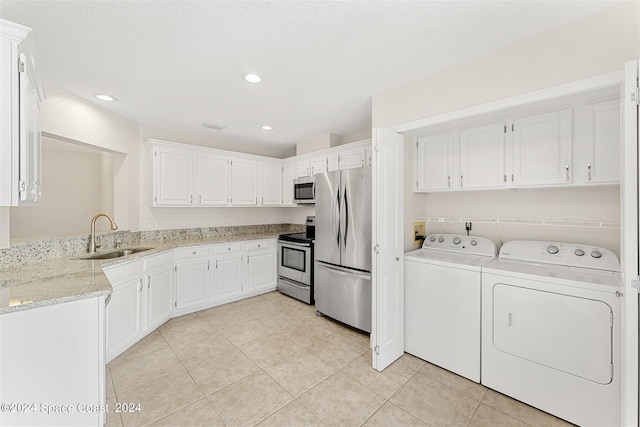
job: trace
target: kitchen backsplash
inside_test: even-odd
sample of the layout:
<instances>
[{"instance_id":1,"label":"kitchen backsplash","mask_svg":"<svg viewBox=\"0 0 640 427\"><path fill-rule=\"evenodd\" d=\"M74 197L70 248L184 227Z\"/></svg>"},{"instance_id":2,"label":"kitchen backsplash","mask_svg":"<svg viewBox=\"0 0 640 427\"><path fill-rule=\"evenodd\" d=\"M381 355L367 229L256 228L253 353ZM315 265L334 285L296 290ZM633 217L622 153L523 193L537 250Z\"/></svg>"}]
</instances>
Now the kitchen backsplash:
<instances>
[{"instance_id":1,"label":"kitchen backsplash","mask_svg":"<svg viewBox=\"0 0 640 427\"><path fill-rule=\"evenodd\" d=\"M133 247L154 242L162 242L179 240L202 239L240 234L283 233L304 231L304 226L295 224L269 224L265 225L234 226L199 228L160 230L140 231L136 232L124 231L107 232L98 235L101 246L99 251L104 252L115 249L117 242L120 247ZM6 249L0 249L0 269L61 258L86 256L88 252L90 235L81 236L67 237L17 243Z\"/></svg>"}]
</instances>

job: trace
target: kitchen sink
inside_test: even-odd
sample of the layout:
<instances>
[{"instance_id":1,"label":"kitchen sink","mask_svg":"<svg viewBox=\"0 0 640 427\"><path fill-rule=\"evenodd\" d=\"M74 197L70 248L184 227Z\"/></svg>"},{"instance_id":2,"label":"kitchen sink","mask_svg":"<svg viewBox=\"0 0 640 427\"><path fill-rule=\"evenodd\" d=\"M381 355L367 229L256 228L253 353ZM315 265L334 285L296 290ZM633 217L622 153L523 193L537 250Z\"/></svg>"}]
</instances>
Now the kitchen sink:
<instances>
[{"instance_id":1,"label":"kitchen sink","mask_svg":"<svg viewBox=\"0 0 640 427\"><path fill-rule=\"evenodd\" d=\"M131 249L120 249L115 251L103 253L98 253L85 257L79 259L86 260L98 260L118 258L145 251L153 249L154 248L135 248Z\"/></svg>"}]
</instances>

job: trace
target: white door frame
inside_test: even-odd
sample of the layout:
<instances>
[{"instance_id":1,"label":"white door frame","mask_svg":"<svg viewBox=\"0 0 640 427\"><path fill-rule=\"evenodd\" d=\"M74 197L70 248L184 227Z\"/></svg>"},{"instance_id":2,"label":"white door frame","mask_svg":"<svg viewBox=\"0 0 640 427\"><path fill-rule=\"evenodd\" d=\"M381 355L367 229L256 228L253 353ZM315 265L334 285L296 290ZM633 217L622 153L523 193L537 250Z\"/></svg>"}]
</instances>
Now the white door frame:
<instances>
[{"instance_id":1,"label":"white door frame","mask_svg":"<svg viewBox=\"0 0 640 427\"><path fill-rule=\"evenodd\" d=\"M638 84L639 60L626 62L621 96L622 126L622 171L621 194L621 261L624 284L624 294L622 328L622 371L623 375L622 392L622 426L637 426L639 421L638 411L639 407L638 333L638 276L640 272L638 214L638 190L639 168L638 135L639 112L638 107Z\"/></svg>"}]
</instances>

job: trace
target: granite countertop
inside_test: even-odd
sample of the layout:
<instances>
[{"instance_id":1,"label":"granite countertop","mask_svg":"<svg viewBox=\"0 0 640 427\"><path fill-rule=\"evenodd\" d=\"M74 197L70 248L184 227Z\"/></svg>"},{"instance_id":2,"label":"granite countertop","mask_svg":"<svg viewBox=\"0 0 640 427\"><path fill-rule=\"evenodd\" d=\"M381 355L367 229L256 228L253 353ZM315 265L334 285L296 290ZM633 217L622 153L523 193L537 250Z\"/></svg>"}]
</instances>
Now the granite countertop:
<instances>
[{"instance_id":1,"label":"granite countertop","mask_svg":"<svg viewBox=\"0 0 640 427\"><path fill-rule=\"evenodd\" d=\"M125 248L153 248L145 251L114 259L102 260L87 260L79 257L56 259L28 264L0 270L0 314L2 314L83 299L109 295L112 291L111 285L103 272L103 267L107 267L182 247L273 238L277 238L281 231L239 234L192 239L150 242L144 242ZM116 249L106 249L98 252L109 252Z\"/></svg>"}]
</instances>

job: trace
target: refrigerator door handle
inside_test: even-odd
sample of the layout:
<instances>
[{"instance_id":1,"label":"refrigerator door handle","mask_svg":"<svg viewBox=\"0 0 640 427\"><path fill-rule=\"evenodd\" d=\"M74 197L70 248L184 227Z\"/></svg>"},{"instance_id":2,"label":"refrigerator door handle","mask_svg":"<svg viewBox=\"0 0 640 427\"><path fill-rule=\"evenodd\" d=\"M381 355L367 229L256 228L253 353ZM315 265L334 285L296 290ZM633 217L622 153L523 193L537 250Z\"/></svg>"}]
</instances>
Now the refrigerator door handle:
<instances>
[{"instance_id":1,"label":"refrigerator door handle","mask_svg":"<svg viewBox=\"0 0 640 427\"><path fill-rule=\"evenodd\" d=\"M342 268L335 266L331 266L318 261L317 266L331 271L332 273L343 276L349 276L356 277L361 279L370 280L371 278L370 274Z\"/></svg>"},{"instance_id":2,"label":"refrigerator door handle","mask_svg":"<svg viewBox=\"0 0 640 427\"><path fill-rule=\"evenodd\" d=\"M336 227L336 241L339 251L340 241L340 189L338 189L336 199L335 206L334 215Z\"/></svg>"},{"instance_id":3,"label":"refrigerator door handle","mask_svg":"<svg viewBox=\"0 0 640 427\"><path fill-rule=\"evenodd\" d=\"M347 197L347 190L345 186L343 193L343 205L345 221L344 230L344 234L343 238L345 247L346 248L349 223L349 209Z\"/></svg>"}]
</instances>

